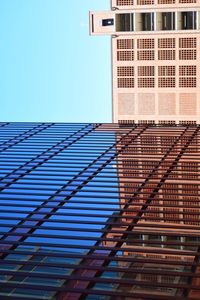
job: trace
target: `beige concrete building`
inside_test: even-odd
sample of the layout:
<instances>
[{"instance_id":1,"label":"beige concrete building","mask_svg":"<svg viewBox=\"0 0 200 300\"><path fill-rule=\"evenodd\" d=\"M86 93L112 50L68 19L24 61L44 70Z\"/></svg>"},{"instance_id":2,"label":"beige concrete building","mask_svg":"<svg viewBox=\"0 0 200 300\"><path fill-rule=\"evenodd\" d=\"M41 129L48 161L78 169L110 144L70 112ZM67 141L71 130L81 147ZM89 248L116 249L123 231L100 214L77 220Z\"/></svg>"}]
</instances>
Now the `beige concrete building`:
<instances>
[{"instance_id":1,"label":"beige concrete building","mask_svg":"<svg viewBox=\"0 0 200 300\"><path fill-rule=\"evenodd\" d=\"M90 12L90 31L91 35L98 35L107 34L111 36L112 46L113 97L113 122L121 121L122 123L131 120L137 123L184 123L200 123L200 59L198 49L200 49L200 0L111 0L111 11Z\"/></svg>"}]
</instances>

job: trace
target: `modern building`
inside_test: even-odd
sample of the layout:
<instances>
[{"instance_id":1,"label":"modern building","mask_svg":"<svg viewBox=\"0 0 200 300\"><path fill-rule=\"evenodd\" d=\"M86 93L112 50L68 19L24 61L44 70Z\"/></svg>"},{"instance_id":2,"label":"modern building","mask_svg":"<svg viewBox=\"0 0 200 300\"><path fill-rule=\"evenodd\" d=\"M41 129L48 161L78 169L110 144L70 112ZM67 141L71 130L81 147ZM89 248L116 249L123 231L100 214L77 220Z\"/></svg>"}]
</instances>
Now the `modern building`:
<instances>
[{"instance_id":1,"label":"modern building","mask_svg":"<svg viewBox=\"0 0 200 300\"><path fill-rule=\"evenodd\" d=\"M78 299L97 300L129 299L146 300L200 299L200 234L199 159L200 127L196 125L191 126L181 125L170 126L143 124L86 124L54 123L0 123L0 264L0 299L45 299L74 300Z\"/></svg>"},{"instance_id":2,"label":"modern building","mask_svg":"<svg viewBox=\"0 0 200 300\"><path fill-rule=\"evenodd\" d=\"M106 34L111 36L112 46L113 102L113 121L144 123L175 124L200 123L200 58L198 49L200 48L200 4L199 0L111 0L111 11L90 12L90 31L91 35L98 35Z\"/></svg>"}]
</instances>

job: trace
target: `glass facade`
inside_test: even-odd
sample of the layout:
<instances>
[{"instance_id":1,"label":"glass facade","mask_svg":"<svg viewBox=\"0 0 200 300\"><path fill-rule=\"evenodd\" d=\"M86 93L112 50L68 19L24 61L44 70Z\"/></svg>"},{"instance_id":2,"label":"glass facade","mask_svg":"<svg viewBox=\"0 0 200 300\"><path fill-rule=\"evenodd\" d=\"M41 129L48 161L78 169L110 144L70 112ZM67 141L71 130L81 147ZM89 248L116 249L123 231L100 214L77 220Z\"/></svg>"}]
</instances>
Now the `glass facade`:
<instances>
[{"instance_id":1,"label":"glass facade","mask_svg":"<svg viewBox=\"0 0 200 300\"><path fill-rule=\"evenodd\" d=\"M172 126L132 124L123 123L119 124L37 123L0 123L0 259L0 299L111 299L200 299L200 273L199 264L200 246L199 163L199 126L177 125Z\"/></svg>"}]
</instances>

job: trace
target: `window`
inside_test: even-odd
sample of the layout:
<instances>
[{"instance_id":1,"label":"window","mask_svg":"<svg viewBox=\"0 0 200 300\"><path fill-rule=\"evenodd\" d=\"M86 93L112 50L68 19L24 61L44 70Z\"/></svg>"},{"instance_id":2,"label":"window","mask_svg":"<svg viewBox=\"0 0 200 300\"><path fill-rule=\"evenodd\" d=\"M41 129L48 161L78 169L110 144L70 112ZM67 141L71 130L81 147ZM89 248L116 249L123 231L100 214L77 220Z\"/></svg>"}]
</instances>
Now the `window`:
<instances>
[{"instance_id":1,"label":"window","mask_svg":"<svg viewBox=\"0 0 200 300\"><path fill-rule=\"evenodd\" d=\"M154 13L143 13L141 14L142 24L142 31L153 31L154 29Z\"/></svg>"},{"instance_id":2,"label":"window","mask_svg":"<svg viewBox=\"0 0 200 300\"><path fill-rule=\"evenodd\" d=\"M117 75L120 77L130 77L134 76L134 67L132 66L121 66L117 67Z\"/></svg>"},{"instance_id":3,"label":"window","mask_svg":"<svg viewBox=\"0 0 200 300\"><path fill-rule=\"evenodd\" d=\"M154 76L154 66L138 66L138 76Z\"/></svg>"},{"instance_id":4,"label":"window","mask_svg":"<svg viewBox=\"0 0 200 300\"><path fill-rule=\"evenodd\" d=\"M126 6L133 5L133 0L117 0L117 6Z\"/></svg>"},{"instance_id":5,"label":"window","mask_svg":"<svg viewBox=\"0 0 200 300\"><path fill-rule=\"evenodd\" d=\"M158 76L164 76L162 77L169 76L175 76L175 66L158 66Z\"/></svg>"},{"instance_id":6,"label":"window","mask_svg":"<svg viewBox=\"0 0 200 300\"><path fill-rule=\"evenodd\" d=\"M179 41L179 48L196 48L197 46L197 42L196 38L180 38Z\"/></svg>"},{"instance_id":7,"label":"window","mask_svg":"<svg viewBox=\"0 0 200 300\"><path fill-rule=\"evenodd\" d=\"M175 30L175 13L173 12L163 12L162 15L162 30Z\"/></svg>"},{"instance_id":8,"label":"window","mask_svg":"<svg viewBox=\"0 0 200 300\"><path fill-rule=\"evenodd\" d=\"M196 49L181 49L183 50L179 50L179 59L182 60L196 60Z\"/></svg>"},{"instance_id":9,"label":"window","mask_svg":"<svg viewBox=\"0 0 200 300\"><path fill-rule=\"evenodd\" d=\"M180 77L179 80L179 87L195 88L196 86L196 77L187 77L189 78L185 77Z\"/></svg>"},{"instance_id":10,"label":"window","mask_svg":"<svg viewBox=\"0 0 200 300\"><path fill-rule=\"evenodd\" d=\"M154 4L154 0L137 0L137 5L153 5Z\"/></svg>"},{"instance_id":11,"label":"window","mask_svg":"<svg viewBox=\"0 0 200 300\"><path fill-rule=\"evenodd\" d=\"M153 39L138 39L137 42L137 49L154 49L155 45L155 40Z\"/></svg>"},{"instance_id":12,"label":"window","mask_svg":"<svg viewBox=\"0 0 200 300\"><path fill-rule=\"evenodd\" d=\"M153 75L154 77L154 66L138 66L138 88L153 88L155 85L155 81Z\"/></svg>"},{"instance_id":13,"label":"window","mask_svg":"<svg viewBox=\"0 0 200 300\"><path fill-rule=\"evenodd\" d=\"M179 76L186 76L184 77L191 76L196 76L196 66L194 65L185 65L183 66L179 66Z\"/></svg>"},{"instance_id":14,"label":"window","mask_svg":"<svg viewBox=\"0 0 200 300\"><path fill-rule=\"evenodd\" d=\"M118 39L117 42L117 48L118 50L123 49L134 49L134 40L132 39Z\"/></svg>"},{"instance_id":15,"label":"window","mask_svg":"<svg viewBox=\"0 0 200 300\"><path fill-rule=\"evenodd\" d=\"M175 50L158 50L158 60L175 60Z\"/></svg>"},{"instance_id":16,"label":"window","mask_svg":"<svg viewBox=\"0 0 200 300\"><path fill-rule=\"evenodd\" d=\"M181 29L183 30L196 29L196 12L192 11L187 11L189 12L182 12L181 15L181 27L182 25Z\"/></svg>"},{"instance_id":17,"label":"window","mask_svg":"<svg viewBox=\"0 0 200 300\"><path fill-rule=\"evenodd\" d=\"M134 67L130 66L119 66L118 68L117 66L118 83L118 88L134 88Z\"/></svg>"},{"instance_id":18,"label":"window","mask_svg":"<svg viewBox=\"0 0 200 300\"><path fill-rule=\"evenodd\" d=\"M160 77L158 80L158 87L166 88L170 87L168 88L172 88L175 87L175 79L176 78L172 77L173 78L169 77L164 78L166 77Z\"/></svg>"},{"instance_id":19,"label":"window","mask_svg":"<svg viewBox=\"0 0 200 300\"><path fill-rule=\"evenodd\" d=\"M117 32L124 31L134 31L134 18L133 13L126 13L122 14L116 14L116 30Z\"/></svg>"},{"instance_id":20,"label":"window","mask_svg":"<svg viewBox=\"0 0 200 300\"><path fill-rule=\"evenodd\" d=\"M154 60L154 50L140 50L142 51L138 51L137 56L137 60L149 60L147 61L151 60Z\"/></svg>"},{"instance_id":21,"label":"window","mask_svg":"<svg viewBox=\"0 0 200 300\"><path fill-rule=\"evenodd\" d=\"M161 38L159 39L158 40L158 48L175 48L175 38Z\"/></svg>"},{"instance_id":22,"label":"window","mask_svg":"<svg viewBox=\"0 0 200 300\"><path fill-rule=\"evenodd\" d=\"M153 88L154 86L154 78L150 77L151 78L141 77L143 78L138 78L138 88Z\"/></svg>"},{"instance_id":23,"label":"window","mask_svg":"<svg viewBox=\"0 0 200 300\"><path fill-rule=\"evenodd\" d=\"M118 51L117 54L117 60L120 61L133 61L134 59L134 51Z\"/></svg>"},{"instance_id":24,"label":"window","mask_svg":"<svg viewBox=\"0 0 200 300\"><path fill-rule=\"evenodd\" d=\"M102 22L102 26L110 26L114 25L114 19L110 18L112 19L103 19Z\"/></svg>"},{"instance_id":25,"label":"window","mask_svg":"<svg viewBox=\"0 0 200 300\"><path fill-rule=\"evenodd\" d=\"M158 4L175 4L175 0L158 0Z\"/></svg>"}]
</instances>

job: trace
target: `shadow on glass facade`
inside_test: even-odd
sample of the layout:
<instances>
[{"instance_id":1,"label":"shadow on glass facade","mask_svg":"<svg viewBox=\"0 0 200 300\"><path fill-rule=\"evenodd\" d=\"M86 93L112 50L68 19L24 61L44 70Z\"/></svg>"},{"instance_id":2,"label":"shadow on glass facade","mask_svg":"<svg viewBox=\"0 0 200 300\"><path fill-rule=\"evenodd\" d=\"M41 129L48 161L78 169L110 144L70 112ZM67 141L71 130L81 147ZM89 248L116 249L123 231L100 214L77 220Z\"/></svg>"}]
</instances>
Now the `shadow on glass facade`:
<instances>
[{"instance_id":1,"label":"shadow on glass facade","mask_svg":"<svg viewBox=\"0 0 200 300\"><path fill-rule=\"evenodd\" d=\"M117 124L40 123L0 123L0 189L0 299L88 299L92 300L133 299L172 299L200 299L200 272L199 265L200 245L199 166L199 126L176 125L172 126Z\"/></svg>"}]
</instances>

